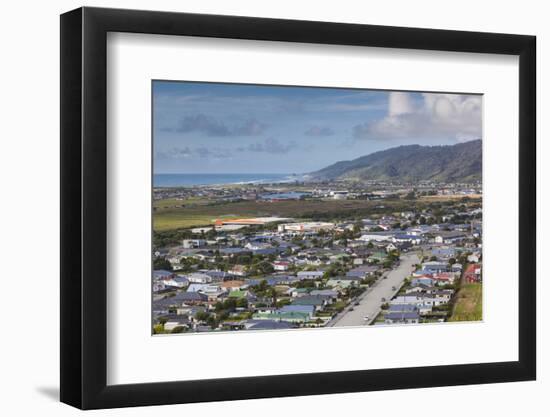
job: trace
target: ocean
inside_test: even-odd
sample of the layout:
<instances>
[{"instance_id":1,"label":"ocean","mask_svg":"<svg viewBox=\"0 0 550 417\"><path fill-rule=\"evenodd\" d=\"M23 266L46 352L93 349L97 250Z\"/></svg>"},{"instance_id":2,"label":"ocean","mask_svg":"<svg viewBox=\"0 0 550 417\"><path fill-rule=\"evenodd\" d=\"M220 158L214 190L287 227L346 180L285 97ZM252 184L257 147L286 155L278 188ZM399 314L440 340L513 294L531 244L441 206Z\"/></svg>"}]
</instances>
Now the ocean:
<instances>
[{"instance_id":1,"label":"ocean","mask_svg":"<svg viewBox=\"0 0 550 417\"><path fill-rule=\"evenodd\" d=\"M155 187L183 187L188 186L211 185L257 183L284 182L290 182L299 178L290 174L267 174L263 173L253 174L248 173L244 174L233 173L225 174L154 174L153 182Z\"/></svg>"}]
</instances>

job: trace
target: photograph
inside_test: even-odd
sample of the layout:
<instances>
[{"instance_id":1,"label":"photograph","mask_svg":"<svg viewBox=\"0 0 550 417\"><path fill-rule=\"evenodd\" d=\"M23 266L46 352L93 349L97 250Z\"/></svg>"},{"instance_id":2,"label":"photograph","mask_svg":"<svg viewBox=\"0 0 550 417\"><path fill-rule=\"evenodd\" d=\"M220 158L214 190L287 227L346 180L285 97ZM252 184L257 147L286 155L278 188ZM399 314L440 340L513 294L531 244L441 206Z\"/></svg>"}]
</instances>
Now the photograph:
<instances>
[{"instance_id":1,"label":"photograph","mask_svg":"<svg viewBox=\"0 0 550 417\"><path fill-rule=\"evenodd\" d=\"M153 335L254 330L282 330L352 326L416 325L482 320L482 94L420 92L384 90L152 80L152 148L153 152L152 205L152 331Z\"/></svg>"}]
</instances>

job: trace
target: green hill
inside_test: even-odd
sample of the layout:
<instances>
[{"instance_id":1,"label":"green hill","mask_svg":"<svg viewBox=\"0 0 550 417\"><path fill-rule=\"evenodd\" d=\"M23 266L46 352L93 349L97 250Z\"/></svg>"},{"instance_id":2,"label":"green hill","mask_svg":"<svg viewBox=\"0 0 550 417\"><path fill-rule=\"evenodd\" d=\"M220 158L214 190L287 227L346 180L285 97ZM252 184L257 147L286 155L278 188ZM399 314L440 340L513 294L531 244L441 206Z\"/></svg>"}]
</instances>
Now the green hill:
<instances>
[{"instance_id":1,"label":"green hill","mask_svg":"<svg viewBox=\"0 0 550 417\"><path fill-rule=\"evenodd\" d=\"M464 182L481 180L482 170L482 143L480 139L448 146L429 146L411 145L397 147L374 153L349 161L341 161L315 172L307 174L313 180L333 180L337 179L356 180L410 181L429 180L441 182Z\"/></svg>"}]
</instances>

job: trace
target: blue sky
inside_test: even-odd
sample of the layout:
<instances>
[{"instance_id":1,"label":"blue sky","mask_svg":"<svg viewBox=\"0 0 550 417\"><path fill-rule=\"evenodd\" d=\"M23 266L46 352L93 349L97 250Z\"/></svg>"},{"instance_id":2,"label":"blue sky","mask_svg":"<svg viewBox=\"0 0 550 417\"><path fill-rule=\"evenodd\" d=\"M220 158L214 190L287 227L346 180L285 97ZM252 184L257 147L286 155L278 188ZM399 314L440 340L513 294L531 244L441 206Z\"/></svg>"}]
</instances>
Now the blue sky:
<instances>
[{"instance_id":1,"label":"blue sky","mask_svg":"<svg viewBox=\"0 0 550 417\"><path fill-rule=\"evenodd\" d=\"M435 145L450 144L481 138L481 96L469 95L397 92L332 88L269 86L238 84L153 81L153 117L154 173L306 173L322 168L337 161L353 159L376 151L407 144Z\"/></svg>"}]
</instances>

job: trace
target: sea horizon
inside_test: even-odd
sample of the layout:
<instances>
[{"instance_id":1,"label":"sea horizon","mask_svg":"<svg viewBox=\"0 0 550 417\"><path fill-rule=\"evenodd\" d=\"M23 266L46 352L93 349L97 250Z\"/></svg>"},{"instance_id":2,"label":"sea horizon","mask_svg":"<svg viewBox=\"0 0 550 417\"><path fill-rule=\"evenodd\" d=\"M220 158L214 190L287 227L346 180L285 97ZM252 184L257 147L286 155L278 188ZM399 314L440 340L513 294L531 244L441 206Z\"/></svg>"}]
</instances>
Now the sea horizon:
<instances>
[{"instance_id":1,"label":"sea horizon","mask_svg":"<svg viewBox=\"0 0 550 417\"><path fill-rule=\"evenodd\" d=\"M174 187L197 186L216 185L239 184L267 183L274 182L288 182L296 179L297 175L288 173L203 173L199 174L189 173L162 173L153 175L153 187Z\"/></svg>"}]
</instances>

